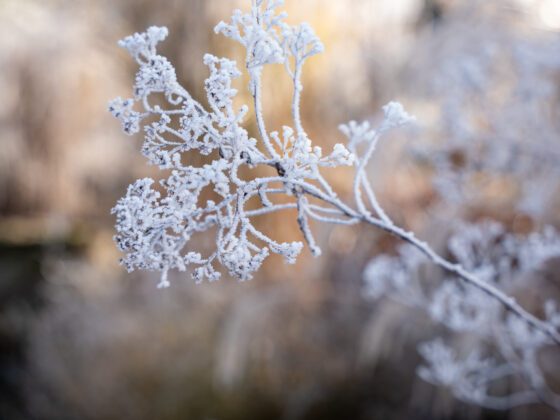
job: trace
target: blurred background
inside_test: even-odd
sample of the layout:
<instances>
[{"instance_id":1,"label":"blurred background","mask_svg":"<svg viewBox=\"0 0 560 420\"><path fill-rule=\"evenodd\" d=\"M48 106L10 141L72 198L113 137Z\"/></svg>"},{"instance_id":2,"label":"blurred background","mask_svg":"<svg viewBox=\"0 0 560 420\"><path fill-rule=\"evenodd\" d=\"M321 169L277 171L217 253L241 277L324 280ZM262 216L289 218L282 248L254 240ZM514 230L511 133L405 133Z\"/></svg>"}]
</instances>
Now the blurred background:
<instances>
[{"instance_id":1,"label":"blurred background","mask_svg":"<svg viewBox=\"0 0 560 420\"><path fill-rule=\"evenodd\" d=\"M397 241L371 228L314 226L324 255L316 260L306 252L294 267L272 257L254 280L242 284L225 277L218 283L194 285L189 276L174 274L172 288L156 291L157 273L128 273L118 264L119 254L112 241L114 220L109 211L135 178L159 175L139 154L141 139L127 137L106 110L109 99L130 96L136 64L115 42L150 25L165 25L171 31L161 50L174 63L183 86L204 103L204 52L241 58L239 47L212 32L217 21L229 19L233 7L248 8L249 1L191 0L0 0L0 419L226 419L549 419L555 414L544 407L523 407L507 412L495 412L460 403L445 391L426 384L414 374L420 360L415 343L442 332L424 316L389 301L369 302L362 297L362 269L372 256L395 249ZM344 1L286 0L289 22L309 21L325 44L326 53L309 60L304 75L303 117L308 132L315 143L328 148L343 139L336 126L351 119L379 121L381 105L398 99L419 121L417 127L385 137L369 172L385 209L399 224L414 231L441 249L455 220L498 219L513 232L525 233L549 224L559 227L560 133L560 2L556 0L350 0ZM277 129L289 119L289 81L265 74L265 111L269 126ZM351 171L326 174L341 195L350 198ZM265 222L280 240L297 237L298 231L271 216ZM560 269L548 271L542 293L558 295ZM255 136L253 120L247 126Z\"/></svg>"}]
</instances>

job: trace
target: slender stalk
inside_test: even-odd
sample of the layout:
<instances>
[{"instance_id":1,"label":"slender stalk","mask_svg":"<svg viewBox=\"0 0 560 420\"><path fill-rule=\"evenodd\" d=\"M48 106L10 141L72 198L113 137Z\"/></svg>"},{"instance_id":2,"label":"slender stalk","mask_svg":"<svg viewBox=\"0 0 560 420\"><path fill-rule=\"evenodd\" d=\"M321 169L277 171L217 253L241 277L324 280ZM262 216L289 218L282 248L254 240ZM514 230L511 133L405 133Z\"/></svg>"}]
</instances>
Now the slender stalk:
<instances>
[{"instance_id":1,"label":"slender stalk","mask_svg":"<svg viewBox=\"0 0 560 420\"><path fill-rule=\"evenodd\" d=\"M295 69L293 75L293 83L294 91L292 101L292 116L294 124L298 137L306 135L302 125L301 120L300 110L301 92L303 88L301 82L301 75L303 63L297 56L295 59Z\"/></svg>"},{"instance_id":2,"label":"slender stalk","mask_svg":"<svg viewBox=\"0 0 560 420\"><path fill-rule=\"evenodd\" d=\"M446 271L455 275L467 283L482 291L495 299L504 306L506 310L519 317L537 330L542 332L558 345L560 345L560 333L550 324L539 319L527 311L512 298L497 288L481 280L466 270L459 264L454 263L447 260L435 252L426 242L422 241L415 237L414 233L405 230L393 224L389 224L378 218L371 216L367 211L363 212L354 210L337 198L329 196L317 188L309 184L299 181L293 181L294 184L302 186L305 192L330 204L342 211L346 216L370 224L387 232L399 238L412 245L430 259L433 263Z\"/></svg>"},{"instance_id":3,"label":"slender stalk","mask_svg":"<svg viewBox=\"0 0 560 420\"><path fill-rule=\"evenodd\" d=\"M256 119L259 132L266 150L270 157L273 158L279 159L279 155L273 147L269 137L263 115L262 105L261 82L262 75L261 74L262 69L253 69L251 72L251 82L253 85L252 93Z\"/></svg>"}]
</instances>

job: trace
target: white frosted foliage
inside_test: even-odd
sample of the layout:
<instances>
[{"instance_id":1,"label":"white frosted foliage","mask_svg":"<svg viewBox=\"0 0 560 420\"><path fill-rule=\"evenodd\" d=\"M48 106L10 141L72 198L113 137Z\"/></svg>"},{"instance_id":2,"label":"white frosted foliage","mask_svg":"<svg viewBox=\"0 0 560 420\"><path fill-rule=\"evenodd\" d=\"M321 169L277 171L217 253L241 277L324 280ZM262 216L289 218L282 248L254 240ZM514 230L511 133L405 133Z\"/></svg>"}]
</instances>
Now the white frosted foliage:
<instances>
[{"instance_id":1,"label":"white frosted foliage","mask_svg":"<svg viewBox=\"0 0 560 420\"><path fill-rule=\"evenodd\" d=\"M461 225L448 242L446 259L412 233L396 225L383 209L365 171L384 133L416 121L399 102L390 102L382 108L384 118L378 126L353 121L339 126L344 138L328 151L315 146L303 127L300 110L302 88L301 77L305 61L325 49L309 24L287 25L285 13L276 13L282 1L253 0L250 12L235 10L229 23L219 22L214 31L240 44L246 49L245 62L239 67L235 61L207 54L202 58L210 73L204 84L208 106L201 105L179 84L175 69L168 59L158 54L157 47L168 35L167 28L153 27L119 41L139 65L130 98L111 100L109 110L128 135L143 133L144 141L141 150L148 162L162 170L162 180L146 178L135 181L111 211L116 215L116 243L124 255L121 261L129 271L139 269L160 272L159 289L172 286L170 271L189 272L196 282L215 281L224 274L242 281L251 279L271 254L279 254L287 264L294 264L305 245L315 257L323 252L312 231L318 222L344 225L367 224L388 232L405 242L394 256L380 255L369 263L364 273L366 297L376 300L386 294L406 304L425 309L430 316L453 331L478 334L486 340L493 339L505 361L483 357L483 348L463 357L440 340L419 348L427 363L418 372L426 381L450 387L458 398L496 409L535 401L537 397L554 407L557 397L550 394L536 360L539 348L560 343L560 316L553 302L546 303L544 320L525 310L511 295L518 283L560 254L560 238L553 228L525 237L510 236L499 224ZM268 131L262 109L262 85L268 64L282 64L292 83L291 122L277 131ZM290 242L279 242L258 229L254 219L280 211L297 223L301 235ZM343 202L323 175L326 169L342 166L354 167L352 203ZM489 383L510 374L526 378L527 389L509 397L492 397ZM427 291L423 283L422 268L431 263L443 270L443 284ZM235 100L242 74L240 68L247 70L252 104L239 106ZM242 124L251 109L258 130L251 135ZM199 236L214 237L210 249L200 246ZM522 360L516 366L507 359L512 352ZM256 167L268 167L268 175L263 177ZM508 333L508 341L495 335Z\"/></svg>"}]
</instances>

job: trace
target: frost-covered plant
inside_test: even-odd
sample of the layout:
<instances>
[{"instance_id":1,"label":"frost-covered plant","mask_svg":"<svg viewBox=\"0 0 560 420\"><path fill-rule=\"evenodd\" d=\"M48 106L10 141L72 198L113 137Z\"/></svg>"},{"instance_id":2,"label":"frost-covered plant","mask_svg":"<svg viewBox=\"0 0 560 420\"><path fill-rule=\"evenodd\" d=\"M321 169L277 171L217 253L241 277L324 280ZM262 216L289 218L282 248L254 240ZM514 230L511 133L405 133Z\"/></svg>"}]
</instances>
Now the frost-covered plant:
<instances>
[{"instance_id":1,"label":"frost-covered plant","mask_svg":"<svg viewBox=\"0 0 560 420\"><path fill-rule=\"evenodd\" d=\"M538 359L540 353L554 343L542 332L528 328L527 323L521 321L490 295L468 284L458 283L447 277L435 287L422 268L426 261L411 245L402 245L395 256L381 255L371 261L364 272L365 295L373 299L388 296L403 304L425 310L431 318L451 331L476 337L474 349L466 355L460 355L440 338L419 345L419 349L427 364L417 370L422 378L434 384L448 387L458 399L487 407L502 409L522 404L543 402L560 410L560 398L549 389ZM554 259L560 258L560 234L550 226L541 233L533 233L524 237L509 233L497 222L486 221L474 224L461 223L447 241L447 251L453 259L486 283L505 291L511 296L520 295L530 288L539 272ZM496 395L492 388L509 378L521 378L525 388L508 395ZM543 310L547 322L557 328L560 326L560 315L553 300L547 300ZM496 354L497 358L482 356Z\"/></svg>"},{"instance_id":2,"label":"frost-covered plant","mask_svg":"<svg viewBox=\"0 0 560 420\"><path fill-rule=\"evenodd\" d=\"M120 42L140 65L134 87L134 99L117 98L110 103L110 112L121 121L123 129L127 134L135 134L143 128L145 139L142 151L151 163L172 171L171 175L160 183L165 191L164 197L154 187L153 179L141 179L130 186L126 195L113 210L117 217L117 245L127 254L123 261L129 270L139 268L163 272L160 286L168 286L167 273L170 269L186 270L188 266L195 266L191 274L197 281L217 279L220 275L214 265L219 262L232 276L243 280L249 279L271 252L282 255L288 263L294 263L303 246L302 242L278 243L255 228L251 219L264 214L292 208L298 209L298 223L314 255L321 253L309 229L308 218L329 210L309 203L306 194L327 194L309 182L316 181L325 186L319 168L353 164L353 155L341 144L337 144L331 153L324 155L320 147L313 147L301 125L299 114L300 75L305 60L322 50L322 45L309 26L291 27L282 22L283 14L275 15L276 3L255 3L251 15L236 11L230 25L222 22L214 29L241 43L247 50L246 66L250 75L250 90L253 98L264 150L260 150L255 139L251 138L241 124L249 108L245 106L235 110L233 100L237 92L232 86L233 80L242 75L233 61L206 54L203 62L209 67L210 75L205 84L210 110L206 109L178 84L174 69L167 59L157 54L156 45L168 35L165 28L150 27L146 33L130 36ZM294 82L293 112L295 129L284 127L282 133L268 133L264 125L261 109L260 83L263 66L272 63L284 63ZM216 227L216 251L204 258L193 246L192 235ZM243 167L255 168L264 165L274 168L276 175L245 180L238 174ZM184 155L196 153L208 157L206 164L199 166L185 164ZM286 194L294 196L294 203L275 204L272 196ZM166 106L152 105L149 100L159 93L165 97ZM205 190L213 190L213 197L205 199ZM250 208L252 200L258 200L260 208ZM133 110L135 104L142 104L143 112Z\"/></svg>"},{"instance_id":3,"label":"frost-covered plant","mask_svg":"<svg viewBox=\"0 0 560 420\"><path fill-rule=\"evenodd\" d=\"M170 270L191 271L196 281L215 280L220 276L219 265L232 276L241 280L250 279L271 252L282 255L287 263L293 263L303 248L303 242L280 243L257 229L253 220L261 215L294 209L304 241L316 257L321 253L310 227L310 220L347 225L367 222L408 242L399 261L381 256L388 279L383 281L380 268L368 269L379 282L395 282L397 289L406 290L406 274L425 256L448 274L464 281L463 286L511 314L513 322L523 325L527 333L560 344L560 335L554 322L541 320L528 312L502 290L499 283L489 281L486 272L445 259L413 234L395 225L380 205L366 175L366 169L382 135L413 120L399 103L391 102L383 107L384 119L378 127L372 127L368 122L341 124L340 129L347 139L347 146L339 143L327 154L313 144L303 128L300 115L301 77L304 62L324 48L308 24L291 26L285 23L285 13L277 14L276 10L283 2L272 0L253 0L250 13L235 11L230 23L220 22L214 30L240 43L246 49L245 66L249 76L249 91L253 99L252 108L258 128L258 138L252 138L242 124L250 106L236 107L234 82L241 74L234 61L208 54L203 58L211 73L205 84L209 108L199 103L178 83L174 68L166 58L158 54L156 47L168 35L165 28L151 27L144 33L130 36L119 42L139 64L132 100L118 98L110 104L110 112L120 120L127 135L144 131L143 153L151 163L171 174L158 185L150 178L135 181L113 210L117 218L115 241L125 254L123 261L128 270L142 269L161 272L160 288L169 286L168 274ZM262 109L261 81L265 67L270 64L282 64L293 83L293 98L291 107L292 127L285 126L280 133L267 131ZM322 174L322 170L339 166L353 166L355 170L353 189L354 207L339 198ZM202 232L214 232L215 248L206 256L194 236ZM380 286L370 281L371 293L377 294ZM269 168L270 175L264 176L255 167ZM424 256L409 259L413 249ZM202 156L202 164L194 164L193 156Z\"/></svg>"}]
</instances>

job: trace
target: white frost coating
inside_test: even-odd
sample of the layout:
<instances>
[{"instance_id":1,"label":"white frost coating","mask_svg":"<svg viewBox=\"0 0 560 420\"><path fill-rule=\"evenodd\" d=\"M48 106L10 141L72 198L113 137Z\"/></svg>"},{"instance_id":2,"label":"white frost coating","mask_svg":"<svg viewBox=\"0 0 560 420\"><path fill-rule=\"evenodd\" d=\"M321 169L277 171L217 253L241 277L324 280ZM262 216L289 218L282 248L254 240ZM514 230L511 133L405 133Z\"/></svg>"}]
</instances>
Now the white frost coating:
<instances>
[{"instance_id":1,"label":"white frost coating","mask_svg":"<svg viewBox=\"0 0 560 420\"><path fill-rule=\"evenodd\" d=\"M144 131L142 152L150 163L171 173L156 189L152 178L141 179L132 184L113 209L117 219L115 241L125 255L122 261L128 270L142 269L161 272L160 288L170 287L169 270L190 271L197 282L218 280L221 267L238 280L249 280L271 253L281 254L287 263L294 263L303 247L302 241L279 243L255 228L253 218L270 213L289 210L294 212L304 240L313 254L318 257L321 251L313 236L310 220L342 224L366 223L391 233L408 243L399 250L399 257L380 257L369 265L366 271L366 294L374 298L388 293L409 304L425 306L431 315L453 329L473 330L482 324L480 313L499 314L508 310L507 327L515 339L498 341L503 354L510 345L518 352L521 341L534 344L523 347L523 367L529 370L529 392L511 399L516 403L532 401L537 394L543 400L542 376L535 366L535 347L551 343L560 344L558 329L560 316L551 304L547 306L547 319L543 321L525 310L503 290L511 270L532 270L556 254L560 247L556 232L519 242L514 238L503 243L507 245L496 266L488 265L477 252L464 252L464 242L473 244L473 251L482 245L480 235L467 227L463 235L449 242L454 262L445 259L413 234L395 225L382 208L366 175L366 169L382 135L389 130L415 121L398 102L391 102L383 107L384 119L377 128L354 122L339 126L348 141L348 147L338 143L330 153L313 146L303 127L300 114L301 74L305 60L323 50L323 46L308 25L290 26L284 22L285 13L275 14L281 1L253 0L250 13L235 11L230 23L221 22L214 30L240 43L247 51L244 65L250 76L249 85L259 134L258 139L252 138L241 124L250 107L234 108L234 81L242 75L234 61L208 54L203 57L210 74L205 83L209 109L204 109L177 81L175 70L169 61L157 53L157 44L168 36L165 28L151 27L145 33L132 35L119 42L139 64L132 99L115 99L108 107L128 135ZM281 132L268 132L262 111L261 83L265 65L282 62L293 83L292 126L284 126ZM432 382L458 387L457 395L472 402L495 407L509 405L484 393L485 388L473 388L470 384L452 383L463 374L479 370L486 362L474 355L464 366L457 365L459 359L438 344L430 350L449 362L420 370L421 375ZM342 165L354 166L356 170L353 188L355 208L340 199L321 173L321 169ZM462 286L448 282L431 296L422 288L418 268L429 260L446 272L463 280ZM205 256L197 247L196 234L211 231L215 233L215 248ZM250 169L267 165L277 173L266 177L238 175L241 168ZM183 158L187 153L206 156L204 165L188 165ZM152 94L165 97L165 105L151 105ZM512 264L509 258L512 249L521 257ZM501 230L487 229L491 233L501 234ZM554 396L545 401L554 406ZM488 322L480 333L487 333ZM515 366L515 373L526 373Z\"/></svg>"}]
</instances>

